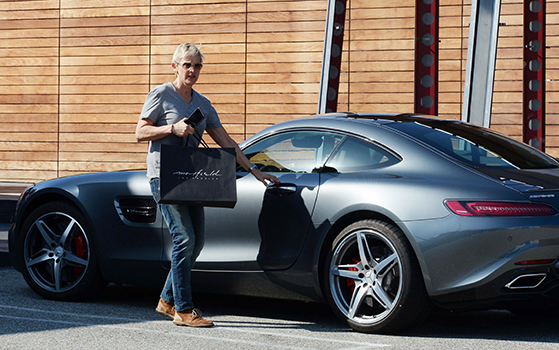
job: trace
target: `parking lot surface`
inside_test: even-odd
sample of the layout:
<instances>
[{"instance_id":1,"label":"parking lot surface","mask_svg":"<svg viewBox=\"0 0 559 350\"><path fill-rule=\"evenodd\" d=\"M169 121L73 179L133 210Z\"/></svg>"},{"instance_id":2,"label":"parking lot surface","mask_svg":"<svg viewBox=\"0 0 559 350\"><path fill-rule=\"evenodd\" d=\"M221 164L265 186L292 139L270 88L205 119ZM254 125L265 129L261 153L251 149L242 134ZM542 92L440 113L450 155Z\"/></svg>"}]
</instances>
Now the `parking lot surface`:
<instances>
[{"instance_id":1,"label":"parking lot surface","mask_svg":"<svg viewBox=\"0 0 559 350\"><path fill-rule=\"evenodd\" d=\"M279 349L355 349L557 349L559 345L558 320L524 320L504 311L464 313L435 313L423 324L406 333L391 336L356 333L336 319L327 305L321 304L214 295L195 295L195 301L206 317L216 323L215 328L199 329L175 326L172 321L153 312L159 296L157 290L125 286L110 285L98 298L85 302L58 302L41 299L26 285L21 275L9 266L0 267L0 349L93 349L97 350L204 349L274 350Z\"/></svg>"}]
</instances>

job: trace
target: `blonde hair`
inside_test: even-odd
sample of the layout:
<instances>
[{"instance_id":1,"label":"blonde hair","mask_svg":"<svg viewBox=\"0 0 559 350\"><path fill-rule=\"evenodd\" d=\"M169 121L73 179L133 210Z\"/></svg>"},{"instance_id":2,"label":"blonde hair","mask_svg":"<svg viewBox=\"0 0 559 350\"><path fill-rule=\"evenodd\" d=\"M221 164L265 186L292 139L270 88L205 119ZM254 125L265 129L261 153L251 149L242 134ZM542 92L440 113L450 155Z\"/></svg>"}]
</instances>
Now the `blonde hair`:
<instances>
[{"instance_id":1,"label":"blonde hair","mask_svg":"<svg viewBox=\"0 0 559 350\"><path fill-rule=\"evenodd\" d=\"M177 65L178 65L183 58L188 57L198 56L200 59L200 63L202 63L204 57L197 46L193 44L189 43L183 43L178 46L174 53L172 62Z\"/></svg>"}]
</instances>

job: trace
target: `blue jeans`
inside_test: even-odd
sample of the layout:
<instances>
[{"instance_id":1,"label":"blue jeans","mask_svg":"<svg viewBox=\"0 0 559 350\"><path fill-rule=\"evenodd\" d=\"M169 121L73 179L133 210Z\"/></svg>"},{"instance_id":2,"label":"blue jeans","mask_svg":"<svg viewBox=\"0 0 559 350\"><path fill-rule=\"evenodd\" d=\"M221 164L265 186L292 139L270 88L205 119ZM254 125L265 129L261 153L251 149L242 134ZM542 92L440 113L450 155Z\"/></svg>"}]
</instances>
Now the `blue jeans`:
<instances>
[{"instance_id":1,"label":"blue jeans","mask_svg":"<svg viewBox=\"0 0 559 350\"><path fill-rule=\"evenodd\" d=\"M168 303L174 305L176 310L180 312L194 307L192 299L191 282L191 270L204 245L204 232L205 228L203 207L181 205L159 204L159 206L172 238L173 243L173 247L171 259L171 268L161 294L161 298ZM159 194L159 179L155 178L150 181L151 190L154 197L157 201Z\"/></svg>"}]
</instances>

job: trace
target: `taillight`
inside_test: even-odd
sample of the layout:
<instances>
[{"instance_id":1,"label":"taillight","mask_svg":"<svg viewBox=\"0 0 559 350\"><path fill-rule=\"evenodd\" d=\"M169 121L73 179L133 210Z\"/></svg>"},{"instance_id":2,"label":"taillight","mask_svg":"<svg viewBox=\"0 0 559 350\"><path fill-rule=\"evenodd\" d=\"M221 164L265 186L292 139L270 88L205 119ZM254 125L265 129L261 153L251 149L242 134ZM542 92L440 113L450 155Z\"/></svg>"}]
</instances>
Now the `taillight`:
<instances>
[{"instance_id":1,"label":"taillight","mask_svg":"<svg viewBox=\"0 0 559 350\"><path fill-rule=\"evenodd\" d=\"M479 202L457 201L446 201L447 206L454 214L465 216L548 216L557 214L557 210L550 206L545 204L535 203L498 202Z\"/></svg>"},{"instance_id":2,"label":"taillight","mask_svg":"<svg viewBox=\"0 0 559 350\"><path fill-rule=\"evenodd\" d=\"M552 259L542 259L538 260L531 260L516 262L515 265L529 265L546 264L550 264L554 262L556 260Z\"/></svg>"}]
</instances>

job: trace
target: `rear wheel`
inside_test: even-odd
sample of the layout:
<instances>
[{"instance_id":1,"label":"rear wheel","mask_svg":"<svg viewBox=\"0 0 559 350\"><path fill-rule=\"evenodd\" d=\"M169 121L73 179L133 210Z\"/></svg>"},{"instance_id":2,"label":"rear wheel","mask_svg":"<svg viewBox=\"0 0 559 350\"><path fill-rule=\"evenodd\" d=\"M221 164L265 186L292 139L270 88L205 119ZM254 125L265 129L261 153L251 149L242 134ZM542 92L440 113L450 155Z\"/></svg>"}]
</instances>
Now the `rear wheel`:
<instances>
[{"instance_id":1,"label":"rear wheel","mask_svg":"<svg viewBox=\"0 0 559 350\"><path fill-rule=\"evenodd\" d=\"M20 255L23 260L23 275L30 287L37 293L45 298L57 300L76 300L88 298L99 292L105 284L99 273L96 256L92 241L92 235L84 217L76 208L64 202L52 202L42 205L34 210L23 223L20 237L18 244Z\"/></svg>"},{"instance_id":2,"label":"rear wheel","mask_svg":"<svg viewBox=\"0 0 559 350\"><path fill-rule=\"evenodd\" d=\"M392 333L412 326L428 315L431 305L425 289L420 269L411 247L404 235L397 227L378 220L365 220L354 223L342 231L334 241L327 260L325 281L328 300L333 310L341 319L346 320L350 327L358 331L374 333Z\"/></svg>"}]
</instances>

